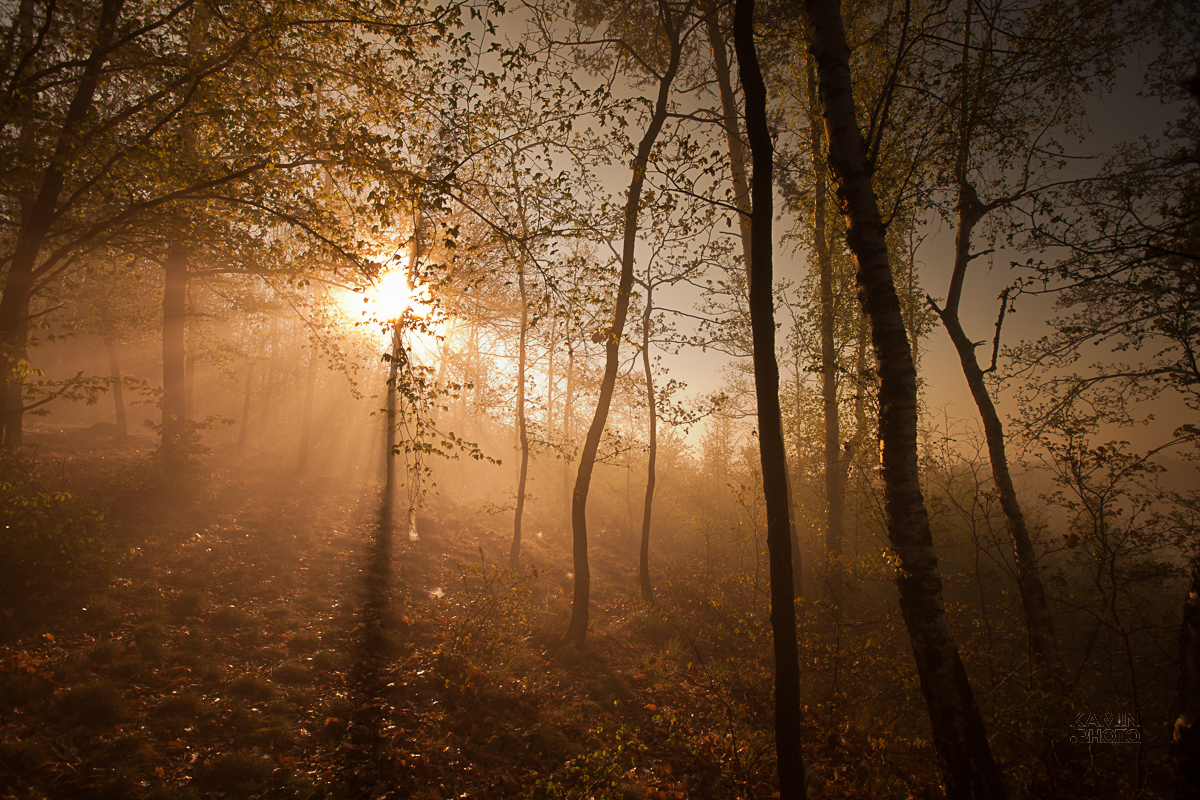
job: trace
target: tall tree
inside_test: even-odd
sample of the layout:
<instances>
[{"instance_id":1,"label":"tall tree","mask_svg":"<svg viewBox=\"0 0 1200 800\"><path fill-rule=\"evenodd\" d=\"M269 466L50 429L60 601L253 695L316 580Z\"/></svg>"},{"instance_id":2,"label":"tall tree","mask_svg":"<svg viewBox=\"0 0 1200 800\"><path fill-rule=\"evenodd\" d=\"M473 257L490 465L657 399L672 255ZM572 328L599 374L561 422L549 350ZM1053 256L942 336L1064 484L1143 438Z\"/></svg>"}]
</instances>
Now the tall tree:
<instances>
[{"instance_id":1,"label":"tall tree","mask_svg":"<svg viewBox=\"0 0 1200 800\"><path fill-rule=\"evenodd\" d=\"M642 61L643 67L655 72L658 90L652 112L631 164L632 175L624 208L619 282L613 304L611 324L603 333L605 345L605 365L595 412L581 451L576 483L572 495L573 564L575 573L572 613L564 641L582 645L586 636L589 620L590 574L588 551L586 508L598 451L612 401L620 359L620 348L632 293L635 255L643 189L652 150L669 114L672 85L680 66L684 47L691 30L689 15L690 5L674 6L667 0L657 0L655 36L667 52L656 63Z\"/></svg>"},{"instance_id":2,"label":"tall tree","mask_svg":"<svg viewBox=\"0 0 1200 800\"><path fill-rule=\"evenodd\" d=\"M981 256L973 244L985 222L1009 214L1017 203L1034 191L1035 176L1060 163L1062 147L1046 135L1049 124L1076 125L1083 98L1095 83L1109 81L1133 29L1110 9L1086 8L1070 4L971 1L964 4L958 62L942 68L958 76L937 83L953 93L933 112L944 116L946 106L954 110L955 124L944 128L943 156L951 177L956 231L951 278L943 306L928 298L955 348L984 429L993 477L1015 555L1017 578L1032 653L1052 674L1058 661L1051 616L1037 564L1037 555L1012 477L1002 423L988 383L988 374L995 370L1001 323L997 323L991 366L981 367L976 351L979 345L966 333L960 311L969 266ZM1001 297L1001 322L1008 305L1008 292ZM996 178L996 164L1007 164Z\"/></svg>"},{"instance_id":3,"label":"tall tree","mask_svg":"<svg viewBox=\"0 0 1200 800\"><path fill-rule=\"evenodd\" d=\"M888 537L898 562L897 577L901 608L909 634L948 795L953 799L1006 797L1003 780L993 758L982 719L947 619L940 575L920 483L917 437L918 413L916 371L904 319L893 279L883 220L872 182L871 153L859 127L850 66L850 55L838 0L806 0L828 149L828 162L836 181L838 197L846 219L848 244L856 260L860 301L870 322L879 382L879 433L883 448L882 472Z\"/></svg>"},{"instance_id":4,"label":"tall tree","mask_svg":"<svg viewBox=\"0 0 1200 800\"><path fill-rule=\"evenodd\" d=\"M5 407L10 444L18 444L21 412L20 383L31 303L54 282L80 266L88 250L105 244L155 258L171 268L170 298L164 297L168 334L176 335L180 278L195 277L203 249L223 247L219 240L201 240L197 208L221 206L260 234L283 221L309 234L332 254L353 258L363 241L347 231L346 217L328 213L308 189L314 164L346 163L354 152L357 166L389 164L396 136L366 134L380 115L366 98L394 97L432 37L446 42L459 15L456 3L428 13L422 6L343 13L342 0L270 11L247 5L224 6L214 15L192 0L130 11L122 0L96 3L27 3L9 25L37 29L3 61L0 121L21 135L0 140L3 173L18 177L5 191L11 213L0 216L6 238L4 294L0 299L0 406ZM372 86L370 94L351 89L337 94L349 135L319 123L310 80L314 63L345 66L334 74L349 87ZM168 434L176 430L187 413L175 396L182 386L171 363L164 388ZM362 203L355 222L386 207ZM199 157L180 158L180 140ZM180 347L164 342L164 354L174 358ZM404 104L418 96L417 90L404 94ZM207 32L198 21L211 17ZM221 227L208 220L203 229Z\"/></svg>"},{"instance_id":5,"label":"tall tree","mask_svg":"<svg viewBox=\"0 0 1200 800\"><path fill-rule=\"evenodd\" d=\"M813 60L810 56L806 61L809 92L808 110L813 181L813 213L812 244L817 264L820 296L820 333L825 489L826 500L825 545L828 594L839 609L843 586L842 564L844 533L844 487L846 480L846 463L842 458L841 438L838 402L838 368L835 335L835 308L833 262L826 222L827 192L826 167L820 118L820 103Z\"/></svg>"},{"instance_id":6,"label":"tall tree","mask_svg":"<svg viewBox=\"0 0 1200 800\"><path fill-rule=\"evenodd\" d=\"M799 654L796 635L790 495L779 399L779 377L775 351L775 326L773 296L773 242L772 238L774 153L767 121L767 96L754 41L754 0L736 0L734 38L746 108L746 127L753 163L749 310L751 319L760 457L767 514L767 541L770 558L771 606L775 669L775 738L781 800L791 800L807 796L801 750Z\"/></svg>"}]
</instances>

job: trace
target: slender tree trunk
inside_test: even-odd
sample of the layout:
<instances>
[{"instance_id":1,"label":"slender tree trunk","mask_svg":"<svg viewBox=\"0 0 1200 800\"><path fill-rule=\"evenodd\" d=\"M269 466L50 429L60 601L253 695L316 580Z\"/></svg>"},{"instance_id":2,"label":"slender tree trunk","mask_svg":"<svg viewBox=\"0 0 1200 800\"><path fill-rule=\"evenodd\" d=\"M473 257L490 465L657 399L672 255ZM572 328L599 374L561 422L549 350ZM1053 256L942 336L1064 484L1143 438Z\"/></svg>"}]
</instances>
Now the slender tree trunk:
<instances>
[{"instance_id":1,"label":"slender tree trunk","mask_svg":"<svg viewBox=\"0 0 1200 800\"><path fill-rule=\"evenodd\" d=\"M739 211L739 231L743 249L744 262L748 276L751 262L751 223L750 184L748 179L745 158L745 148L741 139L737 105L732 86L730 65L719 20L719 5L711 0L707 0L705 7L705 20L706 30L713 55L714 70L722 104L722 125L725 133L734 190L735 204Z\"/></svg>"},{"instance_id":2,"label":"slender tree trunk","mask_svg":"<svg viewBox=\"0 0 1200 800\"><path fill-rule=\"evenodd\" d=\"M553 305L551 300L550 312L551 316L551 325L548 338L547 391L546 398L547 404L545 432L545 438L547 442L551 440L554 423L555 361L558 331L558 320L554 312Z\"/></svg>"},{"instance_id":3,"label":"slender tree trunk","mask_svg":"<svg viewBox=\"0 0 1200 800\"><path fill-rule=\"evenodd\" d=\"M824 463L826 498L825 545L828 593L835 606L840 606L843 588L844 499L843 493L841 440L837 393L837 364L835 342L835 317L832 258L829 247L826 220L826 169L820 107L814 62L810 56L808 64L810 140L814 187L814 210L813 243L817 261L820 286L820 316L822 396L824 423Z\"/></svg>"},{"instance_id":4,"label":"slender tree trunk","mask_svg":"<svg viewBox=\"0 0 1200 800\"><path fill-rule=\"evenodd\" d=\"M3 430L3 437L6 448L16 451L23 447L23 422L25 377L29 369L28 350L29 306L27 302L18 312L20 318L13 337L11 348L8 352L11 357L9 379L6 383L7 387L6 402Z\"/></svg>"},{"instance_id":5,"label":"slender tree trunk","mask_svg":"<svg viewBox=\"0 0 1200 800\"><path fill-rule=\"evenodd\" d=\"M310 344L306 380L306 387L302 413L301 433L296 471L299 476L306 473L311 449L312 433L312 416L315 397L320 359L315 342Z\"/></svg>"},{"instance_id":6,"label":"slender tree trunk","mask_svg":"<svg viewBox=\"0 0 1200 800\"><path fill-rule=\"evenodd\" d=\"M775 327L773 297L773 148L767 122L767 99L754 40L754 0L736 0L734 23L734 41L746 106L746 125L753 166L751 241L752 245L749 304L751 318L760 456L767 515L767 541L770 561L771 607L775 668L775 731L780 800L795 800L806 796L801 748L799 659L796 630L789 487L779 399L779 375L775 352Z\"/></svg>"},{"instance_id":7,"label":"slender tree trunk","mask_svg":"<svg viewBox=\"0 0 1200 800\"><path fill-rule=\"evenodd\" d=\"M165 263L165 276L163 300L162 362L163 376L161 446L163 450L167 472L172 475L181 464L183 441L187 431L186 416L186 368L185 335L186 295L188 279L188 249L182 242L176 241L170 245Z\"/></svg>"},{"instance_id":8,"label":"slender tree trunk","mask_svg":"<svg viewBox=\"0 0 1200 800\"><path fill-rule=\"evenodd\" d=\"M952 280L951 299L944 310L935 307L957 351L961 366L982 421L993 477L1014 549L1019 589L1031 648L1042 666L1052 673L1057 669L1058 659L1052 621L1042 582L1038 572L1036 552L1015 489L1007 456L1002 422L992 400L985 376L976 359L975 345L967 336L958 317L958 302L961 292L961 277L969 260L970 213L960 209L955 271L956 280Z\"/></svg>"},{"instance_id":9,"label":"slender tree trunk","mask_svg":"<svg viewBox=\"0 0 1200 800\"><path fill-rule=\"evenodd\" d=\"M748 288L752 266L750 181L747 175L746 162L746 149L741 138L736 101L732 86L730 65L723 35L720 28L719 7L710 0L705 7L705 26L713 56L714 70L722 103L722 126L725 132L736 206L739 210L738 221ZM793 584L798 597L802 588L799 537L795 525L795 514L789 512L792 546ZM789 487L788 498L790 507L793 501Z\"/></svg>"},{"instance_id":10,"label":"slender tree trunk","mask_svg":"<svg viewBox=\"0 0 1200 800\"><path fill-rule=\"evenodd\" d=\"M400 322L392 322L391 346L389 352L389 367L386 388L386 414L385 449L384 454L385 476L384 494L382 508L382 518L386 527L394 524L394 508L397 483L396 451L397 445L397 410L399 366L403 347L400 329Z\"/></svg>"},{"instance_id":11,"label":"slender tree trunk","mask_svg":"<svg viewBox=\"0 0 1200 800\"><path fill-rule=\"evenodd\" d=\"M110 332L103 337L109 364L110 382L114 404L116 431L116 439L124 441L128 436L128 428L126 408L123 397L123 382L116 339Z\"/></svg>"},{"instance_id":12,"label":"slender tree trunk","mask_svg":"<svg viewBox=\"0 0 1200 800\"><path fill-rule=\"evenodd\" d=\"M450 353L452 338L455 332L457 320L455 316L456 310L452 305L448 312L449 317L445 328L435 381L435 402L431 412L431 423L436 428L443 406L443 402L446 371Z\"/></svg>"},{"instance_id":13,"label":"slender tree trunk","mask_svg":"<svg viewBox=\"0 0 1200 800\"><path fill-rule=\"evenodd\" d=\"M237 444L237 452L239 457L243 457L245 453L249 427L254 378L256 373L257 362L250 361L247 368L247 375L240 428Z\"/></svg>"},{"instance_id":14,"label":"slender tree trunk","mask_svg":"<svg viewBox=\"0 0 1200 800\"><path fill-rule=\"evenodd\" d=\"M400 396L400 368L402 360L407 364L408 354L405 350L402 334L402 320L405 309L396 312L402 315L391 323L392 330L387 384L386 389L385 480L383 504L381 511L382 525L389 536L395 524L395 503L400 477L396 462L399 415L398 404ZM421 245L420 239L422 218L419 210L414 205L413 214L412 241L409 249L406 273L406 282L409 290L413 290L413 282ZM405 522L411 524L412 508L410 504ZM407 470L407 458L404 466Z\"/></svg>"},{"instance_id":15,"label":"slender tree trunk","mask_svg":"<svg viewBox=\"0 0 1200 800\"><path fill-rule=\"evenodd\" d=\"M185 359L185 420L190 423L195 421L195 379L197 358L194 348L187 348Z\"/></svg>"},{"instance_id":16,"label":"slender tree trunk","mask_svg":"<svg viewBox=\"0 0 1200 800\"><path fill-rule=\"evenodd\" d=\"M1179 651L1180 673L1176 693L1170 752L1176 779L1176 797L1186 800L1200 796L1200 701L1200 558L1193 562L1189 590L1185 600L1180 628ZM1200 104L1200 95L1193 86L1190 93L1196 102Z\"/></svg>"},{"instance_id":17,"label":"slender tree trunk","mask_svg":"<svg viewBox=\"0 0 1200 800\"><path fill-rule=\"evenodd\" d=\"M941 320L957 352L963 372L980 415L999 501L1014 548L1018 582L1031 649L1042 666L1052 675L1057 669L1058 660L1052 621L1042 582L1038 573L1036 552L1016 494L1007 457L1002 423L990 394L985 375L976 358L976 345L966 335L960 320L959 310L966 273L973 256L971 252L973 230L987 213L968 177L968 168L972 131L969 102L971 6L968 2L966 9L961 78L958 140L955 174L958 191L957 226L953 269L945 308L939 308L932 298L926 298ZM1007 303L1007 294L1001 302Z\"/></svg>"},{"instance_id":18,"label":"slender tree trunk","mask_svg":"<svg viewBox=\"0 0 1200 800\"><path fill-rule=\"evenodd\" d=\"M273 427L276 408L275 398L282 361L280 351L281 347L278 316L272 315L268 333L270 352L264 389L264 398L262 420L264 427Z\"/></svg>"},{"instance_id":19,"label":"slender tree trunk","mask_svg":"<svg viewBox=\"0 0 1200 800\"><path fill-rule=\"evenodd\" d=\"M650 351L650 347L653 304L653 283L648 275L646 285L645 309L643 313L642 342L642 352L646 386L647 405L649 418L649 444L647 468L647 479L645 493L640 546L639 567L640 584L643 601L649 604L654 604L654 596L649 567L649 548L653 503L656 479L657 435L657 411L654 381Z\"/></svg>"},{"instance_id":20,"label":"slender tree trunk","mask_svg":"<svg viewBox=\"0 0 1200 800\"><path fill-rule=\"evenodd\" d=\"M846 217L848 244L856 259L860 300L870 323L880 384L880 435L883 445L884 500L890 544L899 562L897 579L902 613L908 629L949 798L1004 798L1003 778L993 759L982 720L945 613L941 580L920 485L917 440L918 404L915 366L891 269L884 228L872 182L866 146L857 123L847 43L837 0L806 0L829 150L828 162L838 182L838 196Z\"/></svg>"},{"instance_id":21,"label":"slender tree trunk","mask_svg":"<svg viewBox=\"0 0 1200 800\"><path fill-rule=\"evenodd\" d=\"M641 140L634 160L625 209L621 269L611 327L606 333L606 361L596 410L585 440L572 499L573 560L575 575L572 614L564 642L582 645L588 631L590 582L586 524L586 504L598 449L609 411L619 366L620 342L624 332L632 286L639 213L646 171L653 146L667 118L671 86L679 66L684 36L683 22L664 4L661 8L662 21L671 44L668 66L659 83L658 95L650 122Z\"/></svg>"},{"instance_id":22,"label":"slender tree trunk","mask_svg":"<svg viewBox=\"0 0 1200 800\"><path fill-rule=\"evenodd\" d=\"M520 566L520 557L523 516L527 486L529 459L529 444L526 415L526 391L528 312L527 289L524 258L518 268L518 279L521 308L518 354L518 379L516 403L519 462L515 508L513 540L510 551L510 567L515 570Z\"/></svg>"},{"instance_id":23,"label":"slender tree trunk","mask_svg":"<svg viewBox=\"0 0 1200 800\"><path fill-rule=\"evenodd\" d=\"M575 354L574 349L571 345L568 331L568 360L562 421L563 455L563 513L564 527L569 526L571 518L571 504L572 500L570 484L574 428L573 422L574 382L574 374Z\"/></svg>"}]
</instances>

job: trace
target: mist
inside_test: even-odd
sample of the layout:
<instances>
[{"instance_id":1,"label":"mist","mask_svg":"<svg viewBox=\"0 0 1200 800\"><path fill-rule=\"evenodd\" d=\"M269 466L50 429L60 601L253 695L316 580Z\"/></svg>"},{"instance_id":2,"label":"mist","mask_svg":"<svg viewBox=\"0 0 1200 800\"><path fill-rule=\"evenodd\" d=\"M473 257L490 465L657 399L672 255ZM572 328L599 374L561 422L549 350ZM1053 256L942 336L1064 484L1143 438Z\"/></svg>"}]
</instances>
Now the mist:
<instances>
[{"instance_id":1,"label":"mist","mask_svg":"<svg viewBox=\"0 0 1200 800\"><path fill-rule=\"evenodd\" d=\"M934 6L641 3L254 4L23 1L0 8L0 410L0 796L40 798L965 798L1185 798L1200 792L1200 579L1197 478L1200 77L1195 72L1196 8L996 2Z\"/></svg>"}]
</instances>

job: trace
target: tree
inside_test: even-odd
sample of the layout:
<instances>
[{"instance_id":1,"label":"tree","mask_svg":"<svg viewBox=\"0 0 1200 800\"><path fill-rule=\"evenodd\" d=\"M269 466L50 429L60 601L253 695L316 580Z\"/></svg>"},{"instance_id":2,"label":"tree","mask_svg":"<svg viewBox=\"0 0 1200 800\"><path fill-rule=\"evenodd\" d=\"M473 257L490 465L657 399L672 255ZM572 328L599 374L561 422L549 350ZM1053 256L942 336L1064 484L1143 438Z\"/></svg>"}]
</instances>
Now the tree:
<instances>
[{"instance_id":1,"label":"tree","mask_svg":"<svg viewBox=\"0 0 1200 800\"><path fill-rule=\"evenodd\" d=\"M586 509L592 474L612 399L619 365L621 340L623 336L633 284L634 262L642 194L651 152L669 114L672 85L681 63L684 47L691 32L690 6L677 7L665 0L656 2L657 27L653 36L666 51L652 61L638 57L641 66L655 76L658 90L651 114L631 164L632 175L624 205L620 278L613 304L611 324L603 333L605 344L605 366L596 409L585 439L572 498L573 561L575 574L571 619L563 641L579 645L584 642L588 628L589 613L590 573L588 561Z\"/></svg>"},{"instance_id":2,"label":"tree","mask_svg":"<svg viewBox=\"0 0 1200 800\"><path fill-rule=\"evenodd\" d=\"M953 196L956 232L953 268L944 305L927 298L952 341L984 427L993 477L1014 549L1020 594L1033 654L1053 674L1058 660L1050 612L1038 571L1037 556L1012 479L1003 427L987 379L996 368L1000 329L1010 297L1003 293L990 366L981 367L976 351L980 344L970 338L959 315L969 265L987 252L973 252L973 239L984 224L1001 225L995 218L1011 217L1017 203L1035 191L1038 175L1062 163L1062 147L1046 134L1049 124L1074 125L1081 111L1082 99L1095 83L1109 81L1133 29L1111 9L1085 9L1071 4L969 3L963 12L960 51L956 67L950 59L937 69L944 79L925 81L951 92L932 113L944 118L946 109L953 109L955 124L937 126L943 130L941 148Z\"/></svg>"},{"instance_id":3,"label":"tree","mask_svg":"<svg viewBox=\"0 0 1200 800\"><path fill-rule=\"evenodd\" d=\"M901 608L910 637L948 795L953 798L1004 798L1003 779L993 759L983 723L946 616L941 580L920 485L917 440L918 407L915 365L890 264L884 226L872 180L870 151L859 127L845 33L837 1L806 0L828 149L828 164L837 183L837 192L846 220L848 244L856 260L860 301L869 320L879 380L879 432L883 447L882 471L888 537L897 560L897 579Z\"/></svg>"},{"instance_id":4,"label":"tree","mask_svg":"<svg viewBox=\"0 0 1200 800\"><path fill-rule=\"evenodd\" d=\"M772 238L774 154L767 122L767 97L754 40L754 0L736 0L734 38L746 107L746 124L753 165L752 195L750 287L749 298L752 330L760 458L767 511L767 534L770 557L771 607L775 669L775 736L781 800L791 800L807 796L801 750L799 656L796 635L790 495L779 401L779 381L775 350L775 326L773 296Z\"/></svg>"},{"instance_id":5,"label":"tree","mask_svg":"<svg viewBox=\"0 0 1200 800\"><path fill-rule=\"evenodd\" d=\"M694 237L693 231L708 227L716 215L710 203L688 204L678 215L673 196L668 193L659 199L659 205L653 209L650 249L646 262L645 278L634 278L642 290L641 353L648 419L647 474L644 496L639 553L639 578L642 598L645 603L654 603L653 585L650 575L649 559L654 497L656 487L659 439L660 403L670 409L670 397L681 385L672 380L662 392L656 387L652 351L655 345L677 346L682 343L670 325L657 316L654 295L655 289L694 279L706 265L707 243L700 245L699 252L692 252L688 245Z\"/></svg>"},{"instance_id":6,"label":"tree","mask_svg":"<svg viewBox=\"0 0 1200 800\"><path fill-rule=\"evenodd\" d=\"M379 114L354 90L339 93L345 125L362 122L352 136L316 123L318 109L332 115L327 100L322 108L311 82L311 65L343 62L348 67L336 74L350 86L372 86L372 97L392 92L429 41L450 39L445 30L458 20L456 4L428 14L423 8L342 13L341 1L272 13L251 6L226 6L214 15L205 3L189 1L133 12L120 0L98 3L23 3L8 23L9 40L17 43L4 62L2 169L11 179L6 186L5 245L7 277L0 305L0 406L5 407L8 445L20 446L21 386L31 302L51 283L83 264L90 249L105 245L159 260L169 274L164 302L164 407L168 442L179 433L187 414L181 353L182 299L198 250L219 244L201 237L215 226L201 219L200 207L222 206L259 232L282 221L307 232L331 251L354 257L360 243L316 203L311 184L317 163L381 164L397 138L371 133ZM377 187L374 197L374 213L386 208L386 193Z\"/></svg>"}]
</instances>

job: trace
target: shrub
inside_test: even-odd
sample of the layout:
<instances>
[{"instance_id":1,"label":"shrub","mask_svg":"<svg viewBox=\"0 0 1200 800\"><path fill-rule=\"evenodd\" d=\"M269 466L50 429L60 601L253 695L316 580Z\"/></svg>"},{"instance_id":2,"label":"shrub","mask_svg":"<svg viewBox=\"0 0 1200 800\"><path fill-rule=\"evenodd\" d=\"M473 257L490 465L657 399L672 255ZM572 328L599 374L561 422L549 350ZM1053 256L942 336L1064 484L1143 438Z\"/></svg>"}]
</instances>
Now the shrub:
<instances>
[{"instance_id":1,"label":"shrub","mask_svg":"<svg viewBox=\"0 0 1200 800\"><path fill-rule=\"evenodd\" d=\"M121 554L104 541L104 514L61 488L61 479L50 476L46 464L9 452L0 452L0 607L36 610L70 599L110 567L120 555L131 555L132 551Z\"/></svg>"}]
</instances>

